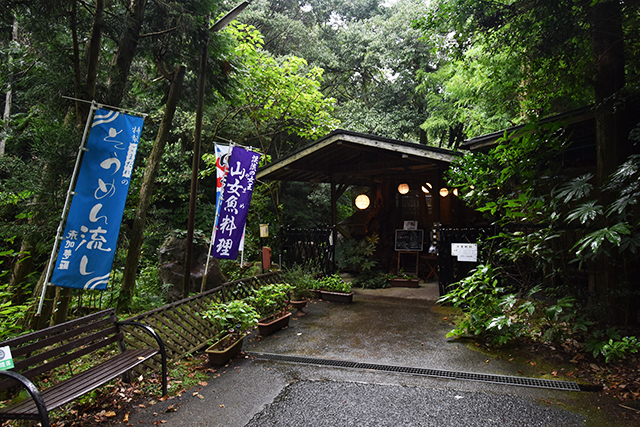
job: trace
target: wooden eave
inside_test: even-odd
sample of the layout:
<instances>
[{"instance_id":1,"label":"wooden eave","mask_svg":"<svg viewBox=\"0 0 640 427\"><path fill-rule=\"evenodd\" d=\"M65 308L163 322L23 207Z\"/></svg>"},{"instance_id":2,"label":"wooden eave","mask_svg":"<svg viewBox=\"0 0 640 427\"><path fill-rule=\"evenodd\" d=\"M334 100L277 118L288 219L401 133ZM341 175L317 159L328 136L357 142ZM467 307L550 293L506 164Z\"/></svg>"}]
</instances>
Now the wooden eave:
<instances>
[{"instance_id":1,"label":"wooden eave","mask_svg":"<svg viewBox=\"0 0 640 427\"><path fill-rule=\"evenodd\" d=\"M386 179L410 179L411 176L429 173L447 165L456 157L456 153L449 150L343 130L336 130L325 137L275 162L260 169L257 174L257 180L268 180L333 183L349 185L370 185L374 182Z\"/></svg>"},{"instance_id":2,"label":"wooden eave","mask_svg":"<svg viewBox=\"0 0 640 427\"><path fill-rule=\"evenodd\" d=\"M524 129L526 125L519 125L503 130L471 138L464 141L461 148L473 151L487 151L497 145L498 140L506 136L510 139L520 138L525 131ZM559 123L563 126L570 128L571 131L580 133L584 128L585 124L594 121L594 114L592 105L560 114L545 118L539 121L540 125L555 123Z\"/></svg>"}]
</instances>

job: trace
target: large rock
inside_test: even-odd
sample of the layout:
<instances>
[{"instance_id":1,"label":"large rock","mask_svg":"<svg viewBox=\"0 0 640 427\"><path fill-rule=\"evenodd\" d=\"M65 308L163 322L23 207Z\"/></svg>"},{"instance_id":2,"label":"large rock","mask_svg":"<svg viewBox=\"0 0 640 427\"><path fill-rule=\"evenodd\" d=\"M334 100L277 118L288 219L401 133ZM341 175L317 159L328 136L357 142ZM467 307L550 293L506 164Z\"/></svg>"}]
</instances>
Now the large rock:
<instances>
[{"instance_id":1,"label":"large rock","mask_svg":"<svg viewBox=\"0 0 640 427\"><path fill-rule=\"evenodd\" d=\"M159 278L167 288L167 296L170 301L182 300L182 287L184 272L184 265L186 253L186 238L180 233L174 233L168 237L159 250ZM207 240L200 236L194 237L192 259L190 269L189 294L200 292L205 271L208 248ZM220 269L219 259L210 258L205 290L211 289L218 286L227 281Z\"/></svg>"}]
</instances>

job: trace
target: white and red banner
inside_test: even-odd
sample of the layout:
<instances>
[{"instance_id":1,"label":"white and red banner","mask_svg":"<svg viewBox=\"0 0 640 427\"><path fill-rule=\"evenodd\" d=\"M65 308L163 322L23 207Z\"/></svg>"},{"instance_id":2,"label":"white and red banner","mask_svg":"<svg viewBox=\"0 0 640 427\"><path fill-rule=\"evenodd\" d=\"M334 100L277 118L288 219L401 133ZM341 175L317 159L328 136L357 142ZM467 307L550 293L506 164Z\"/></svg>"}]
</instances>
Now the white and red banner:
<instances>
[{"instance_id":1,"label":"white and red banner","mask_svg":"<svg viewBox=\"0 0 640 427\"><path fill-rule=\"evenodd\" d=\"M256 153L234 145L229 156L228 168L221 194L216 207L217 219L213 234L212 251L211 256L223 259L236 259L240 248L252 195L260 155Z\"/></svg>"}]
</instances>

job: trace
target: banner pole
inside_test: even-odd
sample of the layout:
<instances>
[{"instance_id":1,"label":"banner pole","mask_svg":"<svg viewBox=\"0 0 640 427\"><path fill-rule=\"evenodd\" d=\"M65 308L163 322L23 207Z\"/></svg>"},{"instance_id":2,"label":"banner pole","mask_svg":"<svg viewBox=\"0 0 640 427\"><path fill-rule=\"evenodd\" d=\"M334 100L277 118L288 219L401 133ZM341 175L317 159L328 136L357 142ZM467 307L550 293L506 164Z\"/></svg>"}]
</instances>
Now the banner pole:
<instances>
[{"instance_id":1,"label":"banner pole","mask_svg":"<svg viewBox=\"0 0 640 427\"><path fill-rule=\"evenodd\" d=\"M87 149L85 147L90 124L94 113L98 108L97 104L94 99L91 104L90 110L85 127L81 143L78 152L72 176L67 193L60 221L55 238L53 247L49 261L38 308L36 315L40 315L42 311L47 287L49 284L58 250L58 245L62 238L61 236L68 212L68 208L72 197L78 174L83 152Z\"/></svg>"},{"instance_id":2,"label":"banner pole","mask_svg":"<svg viewBox=\"0 0 640 427\"><path fill-rule=\"evenodd\" d=\"M212 232L212 236L210 242L209 248L207 254L207 260L205 265L205 269L201 285L201 289L200 292L203 293L205 289L207 279L209 264L211 256L211 251L213 246L215 231L213 231ZM215 222L217 219L217 213L214 222L214 230L215 230Z\"/></svg>"}]
</instances>

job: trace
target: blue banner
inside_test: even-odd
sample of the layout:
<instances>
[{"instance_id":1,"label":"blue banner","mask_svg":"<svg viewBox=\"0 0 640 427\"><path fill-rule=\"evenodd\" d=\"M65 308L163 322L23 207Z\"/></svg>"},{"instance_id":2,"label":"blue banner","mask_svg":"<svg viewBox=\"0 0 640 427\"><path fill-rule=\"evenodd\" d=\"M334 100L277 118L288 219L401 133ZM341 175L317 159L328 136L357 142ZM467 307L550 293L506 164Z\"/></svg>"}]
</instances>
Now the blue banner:
<instances>
[{"instance_id":1,"label":"blue banner","mask_svg":"<svg viewBox=\"0 0 640 427\"><path fill-rule=\"evenodd\" d=\"M143 123L143 118L104 109L98 109L94 116L78 176L73 199L71 205L51 282L55 286L75 288L105 290L107 285L116 248L123 212Z\"/></svg>"},{"instance_id":2,"label":"blue banner","mask_svg":"<svg viewBox=\"0 0 640 427\"><path fill-rule=\"evenodd\" d=\"M234 145L230 156L227 174L220 201L218 221L214 230L214 238L212 256L216 258L227 259L236 259L237 257L246 221L256 175L260 155Z\"/></svg>"}]
</instances>

